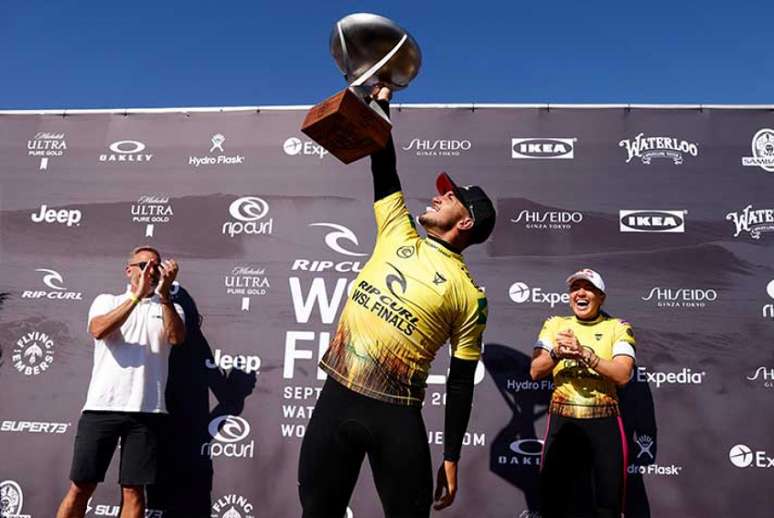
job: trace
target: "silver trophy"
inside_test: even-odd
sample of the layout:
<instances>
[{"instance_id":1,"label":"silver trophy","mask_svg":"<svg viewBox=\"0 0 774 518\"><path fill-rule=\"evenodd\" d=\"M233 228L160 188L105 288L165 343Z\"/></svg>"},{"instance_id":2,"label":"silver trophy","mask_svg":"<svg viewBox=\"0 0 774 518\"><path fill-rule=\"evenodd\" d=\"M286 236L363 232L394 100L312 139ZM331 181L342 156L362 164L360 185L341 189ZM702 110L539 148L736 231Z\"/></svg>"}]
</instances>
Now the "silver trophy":
<instances>
[{"instance_id":1,"label":"silver trophy","mask_svg":"<svg viewBox=\"0 0 774 518\"><path fill-rule=\"evenodd\" d=\"M309 109L301 130L346 164L382 148L388 140L391 126L388 118L375 102L370 99L370 91L374 84L381 84L395 90L404 89L418 73L421 63L421 52L413 37L389 18L369 13L357 13L346 16L337 22L330 36L330 51L350 87Z\"/></svg>"}]
</instances>

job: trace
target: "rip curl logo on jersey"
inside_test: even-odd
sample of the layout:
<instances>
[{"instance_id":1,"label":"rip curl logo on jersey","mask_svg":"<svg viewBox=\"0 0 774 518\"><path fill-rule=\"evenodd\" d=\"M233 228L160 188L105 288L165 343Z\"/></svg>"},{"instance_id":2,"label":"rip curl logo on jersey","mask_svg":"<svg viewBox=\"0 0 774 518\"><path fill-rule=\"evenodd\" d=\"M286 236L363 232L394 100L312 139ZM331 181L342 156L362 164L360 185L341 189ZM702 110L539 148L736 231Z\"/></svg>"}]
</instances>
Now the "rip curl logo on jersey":
<instances>
[{"instance_id":1,"label":"rip curl logo on jersey","mask_svg":"<svg viewBox=\"0 0 774 518\"><path fill-rule=\"evenodd\" d=\"M212 136L208 144L208 154L201 156L188 156L188 165L197 168L204 166L212 166L210 167L239 165L245 163L245 156L237 154L233 155L227 155L224 150L224 144L227 139L223 134L217 133Z\"/></svg>"},{"instance_id":2,"label":"rip curl logo on jersey","mask_svg":"<svg viewBox=\"0 0 774 518\"><path fill-rule=\"evenodd\" d=\"M213 440L202 444L200 454L212 458L222 456L232 458L254 458L254 441L244 442L251 430L249 423L242 417L234 415L225 415L214 418L208 426L208 431Z\"/></svg>"},{"instance_id":3,"label":"rip curl logo on jersey","mask_svg":"<svg viewBox=\"0 0 774 518\"><path fill-rule=\"evenodd\" d=\"M347 256L358 257L362 257L368 254L354 251L345 246L345 243L359 247L359 241L354 232L347 227L339 224L327 222L317 222L309 224L309 226L328 228L333 230L325 234L324 241L327 247L338 253Z\"/></svg>"},{"instance_id":4,"label":"rip curl logo on jersey","mask_svg":"<svg viewBox=\"0 0 774 518\"><path fill-rule=\"evenodd\" d=\"M395 266L388 262L387 264L396 272L393 274L388 274L385 278L385 282L391 294L399 300L403 301L402 297L405 293L407 289L407 281L403 273ZM395 287L396 283L400 290L400 294L396 293Z\"/></svg>"},{"instance_id":5,"label":"rip curl logo on jersey","mask_svg":"<svg viewBox=\"0 0 774 518\"><path fill-rule=\"evenodd\" d=\"M747 468L770 469L774 468L774 458L769 456L767 452L763 450L754 451L752 448L744 444L736 444L730 448L728 455L729 461L735 466L739 468Z\"/></svg>"},{"instance_id":6,"label":"rip curl logo on jersey","mask_svg":"<svg viewBox=\"0 0 774 518\"><path fill-rule=\"evenodd\" d=\"M671 233L685 233L685 216L688 211L682 210L619 210L619 228L620 232L648 232Z\"/></svg>"},{"instance_id":7,"label":"rip curl logo on jersey","mask_svg":"<svg viewBox=\"0 0 774 518\"><path fill-rule=\"evenodd\" d=\"M36 376L43 373L49 369L54 360L54 341L45 333L33 331L24 335L15 342L11 357L12 363L17 371L27 376Z\"/></svg>"},{"instance_id":8,"label":"rip curl logo on jersey","mask_svg":"<svg viewBox=\"0 0 774 518\"><path fill-rule=\"evenodd\" d=\"M774 129L764 128L756 132L752 139L751 147L752 149L752 157L742 157L742 165L749 167L759 167L765 171L770 172L774 172Z\"/></svg>"},{"instance_id":9,"label":"rip curl logo on jersey","mask_svg":"<svg viewBox=\"0 0 774 518\"><path fill-rule=\"evenodd\" d=\"M455 157L459 156L464 152L470 150L472 146L471 141L466 139L437 139L433 140L418 138L413 138L407 146L402 146L402 150L411 152L419 157Z\"/></svg>"},{"instance_id":10,"label":"rip curl logo on jersey","mask_svg":"<svg viewBox=\"0 0 774 518\"><path fill-rule=\"evenodd\" d=\"M232 494L228 494L217 499L213 504L211 510L210 518L255 518L254 514L254 506L247 498L240 495Z\"/></svg>"},{"instance_id":11,"label":"rip curl logo on jersey","mask_svg":"<svg viewBox=\"0 0 774 518\"><path fill-rule=\"evenodd\" d=\"M315 142L307 140L302 140L296 137L288 137L283 144L283 150L288 156L311 157L322 159L328 154L327 150Z\"/></svg>"},{"instance_id":12,"label":"rip curl logo on jersey","mask_svg":"<svg viewBox=\"0 0 774 518\"><path fill-rule=\"evenodd\" d=\"M108 145L110 153L104 153L99 155L99 162L116 163L129 163L148 162L153 158L153 154L145 152L147 147L143 142L135 140L120 140Z\"/></svg>"},{"instance_id":13,"label":"rip curl logo on jersey","mask_svg":"<svg viewBox=\"0 0 774 518\"><path fill-rule=\"evenodd\" d=\"M574 159L574 154L577 138L512 138L511 143L512 159Z\"/></svg>"},{"instance_id":14,"label":"rip curl logo on jersey","mask_svg":"<svg viewBox=\"0 0 774 518\"><path fill-rule=\"evenodd\" d=\"M674 165L681 165L684 161L684 156L689 155L694 157L698 156L699 152L698 144L672 137L666 137L662 136L654 137L646 137L644 133L640 133L633 139L624 139L619 142L619 147L625 148L627 152L627 156L626 163L630 163L634 158L639 158L642 163L649 166L654 159L662 159L671 160Z\"/></svg>"},{"instance_id":15,"label":"rip curl logo on jersey","mask_svg":"<svg viewBox=\"0 0 774 518\"><path fill-rule=\"evenodd\" d=\"M62 157L67 149L67 146L64 133L48 132L39 132L31 139L27 143L28 156L34 157L40 159L39 170L44 171L48 169L50 159L55 158Z\"/></svg>"},{"instance_id":16,"label":"rip curl logo on jersey","mask_svg":"<svg viewBox=\"0 0 774 518\"><path fill-rule=\"evenodd\" d=\"M735 229L733 237L738 237L744 232L748 234L752 239L759 240L762 234L767 233L774 232L774 209L753 209L753 205L748 205L741 211L727 213L725 219L733 222Z\"/></svg>"},{"instance_id":17,"label":"rip curl logo on jersey","mask_svg":"<svg viewBox=\"0 0 774 518\"><path fill-rule=\"evenodd\" d=\"M230 204L229 209L229 213L235 221L228 221L223 224L222 233L233 238L233 237L244 234L253 235L268 235L272 234L273 218L269 218L263 221L259 221L267 216L269 209L269 204L261 198L256 196L246 196L237 199Z\"/></svg>"},{"instance_id":18,"label":"rip curl logo on jersey","mask_svg":"<svg viewBox=\"0 0 774 518\"><path fill-rule=\"evenodd\" d=\"M401 246L396 250L396 254L399 258L404 259L408 259L414 255L415 249L413 246Z\"/></svg>"},{"instance_id":19,"label":"rip curl logo on jersey","mask_svg":"<svg viewBox=\"0 0 774 518\"><path fill-rule=\"evenodd\" d=\"M5 518L31 518L30 514L22 514L24 501L22 489L18 483L12 480L0 481L0 517Z\"/></svg>"}]
</instances>

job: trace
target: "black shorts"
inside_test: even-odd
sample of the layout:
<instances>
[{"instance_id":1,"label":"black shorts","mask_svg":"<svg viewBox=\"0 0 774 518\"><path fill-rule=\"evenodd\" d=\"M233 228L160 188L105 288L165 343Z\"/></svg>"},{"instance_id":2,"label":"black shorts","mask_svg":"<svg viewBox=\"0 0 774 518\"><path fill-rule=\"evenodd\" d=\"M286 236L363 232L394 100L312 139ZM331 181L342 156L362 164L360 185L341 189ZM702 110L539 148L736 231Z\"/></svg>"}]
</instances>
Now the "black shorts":
<instances>
[{"instance_id":1,"label":"black shorts","mask_svg":"<svg viewBox=\"0 0 774 518\"><path fill-rule=\"evenodd\" d=\"M420 407L403 406L384 402L356 393L328 377L314 410L304 437L300 454L299 477L299 492L305 518L327 518L344 516L364 459L367 455L377 491L387 518L425 518L429 517L433 494L433 477L429 445Z\"/></svg>"},{"instance_id":2,"label":"black shorts","mask_svg":"<svg viewBox=\"0 0 774 518\"><path fill-rule=\"evenodd\" d=\"M84 411L79 420L75 441L73 461L70 478L73 482L96 483L104 481L105 475L119 440L121 440L119 480L120 485L145 485L157 482L158 468L158 447L165 414L159 414L135 412Z\"/></svg>"}]
</instances>

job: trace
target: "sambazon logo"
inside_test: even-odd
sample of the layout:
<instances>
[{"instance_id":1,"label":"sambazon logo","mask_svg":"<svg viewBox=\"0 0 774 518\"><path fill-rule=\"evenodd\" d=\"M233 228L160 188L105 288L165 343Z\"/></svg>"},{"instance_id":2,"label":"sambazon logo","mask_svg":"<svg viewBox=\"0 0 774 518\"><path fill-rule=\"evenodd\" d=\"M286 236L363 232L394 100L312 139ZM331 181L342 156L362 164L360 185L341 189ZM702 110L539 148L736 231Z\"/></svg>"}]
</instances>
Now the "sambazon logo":
<instances>
[{"instance_id":1,"label":"sambazon logo","mask_svg":"<svg viewBox=\"0 0 774 518\"><path fill-rule=\"evenodd\" d=\"M0 483L0 517L5 518L31 518L30 514L22 514L24 501L22 489L16 481L10 480L5 480Z\"/></svg>"},{"instance_id":2,"label":"sambazon logo","mask_svg":"<svg viewBox=\"0 0 774 518\"><path fill-rule=\"evenodd\" d=\"M511 143L512 159L574 159L575 144L578 138L512 138Z\"/></svg>"},{"instance_id":3,"label":"sambazon logo","mask_svg":"<svg viewBox=\"0 0 774 518\"><path fill-rule=\"evenodd\" d=\"M750 381L754 381L762 385L766 388L774 388L774 368L762 366L757 368L751 376L747 376L746 379Z\"/></svg>"},{"instance_id":4,"label":"sambazon logo","mask_svg":"<svg viewBox=\"0 0 774 518\"><path fill-rule=\"evenodd\" d=\"M655 287L650 290L646 296L641 297L642 300L654 303L659 307L664 308L704 308L709 304L717 301L718 295L717 291L713 289L687 288L669 288Z\"/></svg>"},{"instance_id":5,"label":"sambazon logo","mask_svg":"<svg viewBox=\"0 0 774 518\"><path fill-rule=\"evenodd\" d=\"M619 147L625 148L628 156L625 163L629 163L635 157L640 159L643 164L650 165L653 159L667 159L672 161L675 165L679 165L683 163L685 155L698 156L699 152L698 144L672 137L666 137L662 136L654 137L650 137L644 136L644 133L640 133L633 139L624 139L619 142Z\"/></svg>"},{"instance_id":6,"label":"sambazon logo","mask_svg":"<svg viewBox=\"0 0 774 518\"><path fill-rule=\"evenodd\" d=\"M655 455L654 451L656 446L655 438L645 434L638 434L634 431L633 436L633 443L639 450L634 456L634 451L631 452L631 457L632 463L628 465L627 470L628 474L634 474L658 476L679 476L684 466L674 464L668 465L662 465L655 463Z\"/></svg>"},{"instance_id":7,"label":"sambazon logo","mask_svg":"<svg viewBox=\"0 0 774 518\"><path fill-rule=\"evenodd\" d=\"M295 137L290 137L283 142L283 150L287 155L294 156L309 156L321 159L325 157L328 153L328 151L318 144L312 141L303 141L299 138Z\"/></svg>"},{"instance_id":8,"label":"sambazon logo","mask_svg":"<svg viewBox=\"0 0 774 518\"><path fill-rule=\"evenodd\" d=\"M743 232L749 233L750 237L757 240L760 239L762 233L774 232L774 209L757 209L753 210L752 205L747 205L741 212L729 212L724 219L734 222L735 232L733 237L737 237Z\"/></svg>"},{"instance_id":9,"label":"sambazon logo","mask_svg":"<svg viewBox=\"0 0 774 518\"><path fill-rule=\"evenodd\" d=\"M130 213L132 222L146 225L145 237L153 237L156 224L164 224L169 222L174 215L173 209L168 196L150 195L143 195L138 198L137 202L131 205Z\"/></svg>"},{"instance_id":10,"label":"sambazon logo","mask_svg":"<svg viewBox=\"0 0 774 518\"><path fill-rule=\"evenodd\" d=\"M81 210L75 209L61 209L57 210L49 207L43 203L40 208L38 213L32 213L30 218L33 223L42 223L46 224L51 223L62 224L68 227L79 226L82 219L82 214Z\"/></svg>"},{"instance_id":11,"label":"sambazon logo","mask_svg":"<svg viewBox=\"0 0 774 518\"><path fill-rule=\"evenodd\" d=\"M269 218L261 221L269 212L269 204L261 198L256 196L246 196L237 199L229 205L229 213L234 221L228 221L223 224L222 233L231 237L244 234L257 235L268 235L272 234L273 218Z\"/></svg>"},{"instance_id":12,"label":"sambazon logo","mask_svg":"<svg viewBox=\"0 0 774 518\"><path fill-rule=\"evenodd\" d=\"M770 457L766 451L762 450L754 451L748 446L744 444L736 444L730 448L728 456L731 463L738 468L748 468L750 467L762 469L770 469L774 468L774 458Z\"/></svg>"},{"instance_id":13,"label":"sambazon logo","mask_svg":"<svg viewBox=\"0 0 774 518\"><path fill-rule=\"evenodd\" d=\"M207 154L202 156L188 156L188 164L197 168L201 166L229 166L245 164L245 156L237 154L233 155L227 155L224 150L223 145L227 139L223 134L217 133L211 137L210 142L209 150Z\"/></svg>"},{"instance_id":14,"label":"sambazon logo","mask_svg":"<svg viewBox=\"0 0 774 518\"><path fill-rule=\"evenodd\" d=\"M258 373L261 365L261 360L259 356L255 355L230 355L222 352L220 349L216 349L213 359L205 359L205 366L210 369L222 369L226 370L235 369L248 373Z\"/></svg>"},{"instance_id":15,"label":"sambazon logo","mask_svg":"<svg viewBox=\"0 0 774 518\"><path fill-rule=\"evenodd\" d=\"M583 220L583 215L581 212L560 210L530 210L524 209L518 213L518 215L510 220L512 223L519 224L526 229L533 230L570 230L575 225L580 224Z\"/></svg>"},{"instance_id":16,"label":"sambazon logo","mask_svg":"<svg viewBox=\"0 0 774 518\"><path fill-rule=\"evenodd\" d=\"M409 151L420 157L453 157L460 156L462 152L469 151L472 146L471 141L466 139L439 139L433 140L427 139L415 138L410 141L408 145L401 148L405 151Z\"/></svg>"},{"instance_id":17,"label":"sambazon logo","mask_svg":"<svg viewBox=\"0 0 774 518\"><path fill-rule=\"evenodd\" d=\"M62 157L67 148L64 133L46 132L38 132L32 139L28 140L27 145L28 155L36 158L40 158L40 163L39 170L43 171L48 169L49 161L51 158Z\"/></svg>"},{"instance_id":18,"label":"sambazon logo","mask_svg":"<svg viewBox=\"0 0 774 518\"><path fill-rule=\"evenodd\" d=\"M241 311L250 311L251 297L256 296L263 296L270 292L271 286L265 268L254 265L240 265L234 267L229 274L224 276L224 282L227 294L241 296L242 300Z\"/></svg>"},{"instance_id":19,"label":"sambazon logo","mask_svg":"<svg viewBox=\"0 0 774 518\"><path fill-rule=\"evenodd\" d=\"M82 300L82 292L68 291L63 284L63 279L60 273L52 269L39 268L34 271L43 273L42 283L49 289L29 290L22 291L21 298L26 299L41 299L43 298L53 300Z\"/></svg>"},{"instance_id":20,"label":"sambazon logo","mask_svg":"<svg viewBox=\"0 0 774 518\"><path fill-rule=\"evenodd\" d=\"M54 359L54 342L47 334L37 331L33 331L27 333L17 340L13 348L11 359L14 366L18 371L27 376L36 376L48 370Z\"/></svg>"},{"instance_id":21,"label":"sambazon logo","mask_svg":"<svg viewBox=\"0 0 774 518\"><path fill-rule=\"evenodd\" d=\"M353 231L344 225L328 222L318 222L309 224L309 226L329 229L325 234L323 240L327 247L338 254L354 258L367 256L367 253L358 251L360 244L358 238ZM291 271L299 271L318 272L333 271L341 273L358 273L362 270L361 261L355 260L338 261L318 259L295 259L291 267Z\"/></svg>"},{"instance_id":22,"label":"sambazon logo","mask_svg":"<svg viewBox=\"0 0 774 518\"><path fill-rule=\"evenodd\" d=\"M217 499L213 504L211 510L210 518L255 518L254 514L254 506L250 503L248 499L242 496L234 494L228 494Z\"/></svg>"},{"instance_id":23,"label":"sambazon logo","mask_svg":"<svg viewBox=\"0 0 774 518\"><path fill-rule=\"evenodd\" d=\"M766 128L761 129L753 136L751 145L753 157L742 157L742 165L750 167L759 167L768 172L774 172L774 129Z\"/></svg>"},{"instance_id":24,"label":"sambazon logo","mask_svg":"<svg viewBox=\"0 0 774 518\"><path fill-rule=\"evenodd\" d=\"M532 465L539 466L543 449L544 441L536 438L526 438L517 440L510 443L508 451L501 452L497 457L497 463L501 465Z\"/></svg>"},{"instance_id":25,"label":"sambazon logo","mask_svg":"<svg viewBox=\"0 0 774 518\"><path fill-rule=\"evenodd\" d=\"M649 371L646 366L637 366L632 373L632 379L641 383L649 383L655 385L657 389L664 385L699 385L703 384L706 378L706 371L694 371L689 368L683 368L679 371L675 372L661 371Z\"/></svg>"},{"instance_id":26,"label":"sambazon logo","mask_svg":"<svg viewBox=\"0 0 774 518\"><path fill-rule=\"evenodd\" d=\"M234 415L224 415L214 418L210 423L207 429L213 440L202 444L200 452L202 456L206 456L212 458L220 456L235 458L254 458L254 441L245 442L251 430L249 423L242 417Z\"/></svg>"},{"instance_id":27,"label":"sambazon logo","mask_svg":"<svg viewBox=\"0 0 774 518\"><path fill-rule=\"evenodd\" d=\"M136 140L122 140L111 143L109 147L110 153L99 154L99 162L148 162L153 158L153 154L145 152L146 146L144 143Z\"/></svg>"},{"instance_id":28,"label":"sambazon logo","mask_svg":"<svg viewBox=\"0 0 774 518\"><path fill-rule=\"evenodd\" d=\"M0 420L0 432L38 433L43 434L65 434L72 424L70 423L28 421L5 420Z\"/></svg>"},{"instance_id":29,"label":"sambazon logo","mask_svg":"<svg viewBox=\"0 0 774 518\"><path fill-rule=\"evenodd\" d=\"M530 288L525 282L515 282L510 287L508 292L511 300L515 303L520 304L524 303L547 304L552 308L561 303L565 304L569 303L569 293L549 292L544 291L540 288Z\"/></svg>"},{"instance_id":30,"label":"sambazon logo","mask_svg":"<svg viewBox=\"0 0 774 518\"><path fill-rule=\"evenodd\" d=\"M620 232L650 232L673 233L685 233L685 216L688 211L682 210L620 210L619 213Z\"/></svg>"}]
</instances>

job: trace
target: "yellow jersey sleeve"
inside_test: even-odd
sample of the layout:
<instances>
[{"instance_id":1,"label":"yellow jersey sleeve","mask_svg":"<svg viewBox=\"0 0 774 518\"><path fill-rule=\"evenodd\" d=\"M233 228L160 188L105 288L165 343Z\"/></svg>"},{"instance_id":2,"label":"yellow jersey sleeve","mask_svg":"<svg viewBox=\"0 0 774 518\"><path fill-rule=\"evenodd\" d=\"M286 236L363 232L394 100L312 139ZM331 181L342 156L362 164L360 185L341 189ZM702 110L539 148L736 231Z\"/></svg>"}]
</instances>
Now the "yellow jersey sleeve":
<instances>
[{"instance_id":1,"label":"yellow jersey sleeve","mask_svg":"<svg viewBox=\"0 0 774 518\"><path fill-rule=\"evenodd\" d=\"M535 345L535 348L542 348L549 352L553 351L555 338L557 333L557 325L560 320L558 317L550 317L544 321L544 322Z\"/></svg>"},{"instance_id":2,"label":"yellow jersey sleeve","mask_svg":"<svg viewBox=\"0 0 774 518\"><path fill-rule=\"evenodd\" d=\"M488 317L488 306L486 297L480 290L476 289L475 296L466 294L462 311L460 311L450 335L450 342L453 356L463 360L478 360L481 355L482 337Z\"/></svg>"},{"instance_id":3,"label":"yellow jersey sleeve","mask_svg":"<svg viewBox=\"0 0 774 518\"><path fill-rule=\"evenodd\" d=\"M411 240L419 238L413 219L405 204L403 193L398 191L375 202L374 205L375 216L377 227L377 242L386 240L393 242L399 242Z\"/></svg>"},{"instance_id":4,"label":"yellow jersey sleeve","mask_svg":"<svg viewBox=\"0 0 774 518\"><path fill-rule=\"evenodd\" d=\"M636 346L636 341L632 327L630 323L624 320L617 320L614 335L612 356L624 355L636 358L635 354Z\"/></svg>"}]
</instances>

